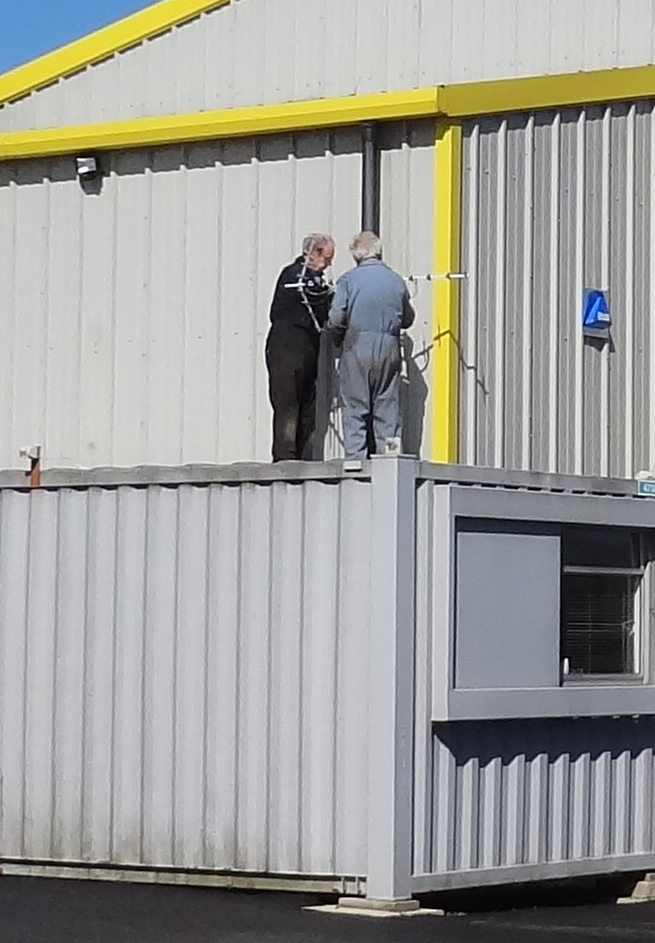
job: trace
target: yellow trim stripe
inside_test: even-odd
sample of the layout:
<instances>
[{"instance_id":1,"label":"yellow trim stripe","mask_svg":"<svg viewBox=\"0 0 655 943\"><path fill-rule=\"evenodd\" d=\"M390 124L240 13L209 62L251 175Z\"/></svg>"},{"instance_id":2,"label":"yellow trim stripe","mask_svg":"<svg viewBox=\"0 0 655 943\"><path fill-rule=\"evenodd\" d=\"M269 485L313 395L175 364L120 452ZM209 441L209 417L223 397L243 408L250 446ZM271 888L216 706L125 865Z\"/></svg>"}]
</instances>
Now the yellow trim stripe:
<instances>
[{"instance_id":1,"label":"yellow trim stripe","mask_svg":"<svg viewBox=\"0 0 655 943\"><path fill-rule=\"evenodd\" d=\"M193 18L205 12L227 4L232 0L162 0L147 8L0 76L0 105L22 97L39 88L49 84Z\"/></svg>"},{"instance_id":2,"label":"yellow trim stripe","mask_svg":"<svg viewBox=\"0 0 655 943\"><path fill-rule=\"evenodd\" d=\"M432 397L433 395L431 457L434 462L453 463L458 462L459 368L459 280L443 279L433 282L434 313L433 366ZM438 120L435 149L436 168L435 209L435 273L459 272L460 260L461 190L462 165L461 161L462 133L461 125L448 120Z\"/></svg>"},{"instance_id":3,"label":"yellow trim stripe","mask_svg":"<svg viewBox=\"0 0 655 943\"><path fill-rule=\"evenodd\" d=\"M384 93L224 110L184 115L137 119L86 126L0 133L0 159L29 158L91 150L120 149L274 133L279 133L347 125L374 120L378 121L434 116L438 111L438 90L433 88L396 93Z\"/></svg>"},{"instance_id":4,"label":"yellow trim stripe","mask_svg":"<svg viewBox=\"0 0 655 943\"><path fill-rule=\"evenodd\" d=\"M198 141L215 138L286 132L351 124L361 122L441 116L453 119L511 112L584 105L595 102L626 101L655 96L655 66L637 68L431 87L406 91L359 95L177 115L131 119L87 125L0 133L0 159L37 157L70 153L83 149L131 148ZM175 6L179 18L183 6L189 17L192 9L216 7L231 0L166 0L136 18L166 6L169 13L169 23ZM14 73L0 78L0 102L4 84ZM81 44L96 39L102 34L96 34ZM125 20L111 31L129 22ZM135 37L133 28L128 36Z\"/></svg>"},{"instance_id":5,"label":"yellow trim stripe","mask_svg":"<svg viewBox=\"0 0 655 943\"><path fill-rule=\"evenodd\" d=\"M520 111L526 111L655 97L655 66L640 67L499 80L456 84L442 87L440 101L443 114L454 118L469 117Z\"/></svg>"}]
</instances>

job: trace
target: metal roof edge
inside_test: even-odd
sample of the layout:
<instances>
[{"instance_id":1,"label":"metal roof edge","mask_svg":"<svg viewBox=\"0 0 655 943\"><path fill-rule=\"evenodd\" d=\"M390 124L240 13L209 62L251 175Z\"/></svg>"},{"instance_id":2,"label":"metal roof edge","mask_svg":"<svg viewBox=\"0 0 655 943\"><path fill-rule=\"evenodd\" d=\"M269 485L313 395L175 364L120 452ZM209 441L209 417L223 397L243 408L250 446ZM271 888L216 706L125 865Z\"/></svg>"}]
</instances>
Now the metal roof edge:
<instances>
[{"instance_id":1,"label":"metal roof edge","mask_svg":"<svg viewBox=\"0 0 655 943\"><path fill-rule=\"evenodd\" d=\"M0 133L0 160L33 158L74 153L83 150L107 150L189 143L211 140L347 126L369 121L384 121L436 116L439 112L439 89L434 87L396 92L386 92L215 110L203 112L131 119L80 126L26 130Z\"/></svg>"},{"instance_id":2,"label":"metal roof edge","mask_svg":"<svg viewBox=\"0 0 655 943\"><path fill-rule=\"evenodd\" d=\"M526 112L648 98L655 96L655 65L647 65L534 76L514 77L476 82L454 83L442 87L441 102L444 114L452 118L461 118L517 112Z\"/></svg>"},{"instance_id":3,"label":"metal roof edge","mask_svg":"<svg viewBox=\"0 0 655 943\"><path fill-rule=\"evenodd\" d=\"M72 153L81 149L109 150L197 142L204 140L300 131L315 128L337 127L369 121L407 120L424 117L444 118L443 126L468 118L655 98L655 65L553 75L521 77L315 99L178 114L134 118L75 126L38 128L0 133L0 160L23 159ZM225 5L233 0L163 0L160 4L0 78L0 103L27 91L98 59L204 11ZM65 56L79 46L85 49L69 57L68 68L55 62L56 57ZM149 20L141 19L138 27L127 29L126 23L153 14ZM154 17L154 11L166 9L169 15Z\"/></svg>"},{"instance_id":4,"label":"metal roof edge","mask_svg":"<svg viewBox=\"0 0 655 943\"><path fill-rule=\"evenodd\" d=\"M371 476L370 462L363 462L361 470L349 471L344 469L344 461L336 460L317 462L292 461L275 463L242 462L227 465L195 464L176 466L145 465L137 466L114 466L87 468L47 468L42 470L40 488L30 489L29 474L19 470L0 470L0 490L43 490L132 487L141 488L154 486L177 487L184 485L205 486L215 484L262 483L286 482L291 483L311 480L336 481L347 479L369 480Z\"/></svg>"},{"instance_id":5,"label":"metal roof edge","mask_svg":"<svg viewBox=\"0 0 655 943\"><path fill-rule=\"evenodd\" d=\"M240 462L224 465L212 464L113 466L86 468L59 467L42 469L41 489L106 487L104 488L195 485L251 483L298 482L311 480L334 481L349 479L371 480L373 463L378 460L361 462L361 468L345 469L343 458L324 461ZM616 497L636 497L636 482L631 480L439 463L421 460L416 463L416 481L430 481L436 484L502 489ZM18 469L0 470L0 490L29 490L29 475Z\"/></svg>"},{"instance_id":6,"label":"metal roof edge","mask_svg":"<svg viewBox=\"0 0 655 943\"><path fill-rule=\"evenodd\" d=\"M491 468L483 466L469 466L454 464L440 464L422 461L419 467L419 478L441 484L452 484L479 487L493 487L514 490L546 491L560 493L586 494L600 496L634 497L636 493L636 484L634 480L533 471Z\"/></svg>"},{"instance_id":7,"label":"metal roof edge","mask_svg":"<svg viewBox=\"0 0 655 943\"><path fill-rule=\"evenodd\" d=\"M94 63L102 60L194 18L201 14L228 4L233 0L161 0L154 4L12 70L0 76L0 106L9 102L23 97L40 88L53 83Z\"/></svg>"}]
</instances>

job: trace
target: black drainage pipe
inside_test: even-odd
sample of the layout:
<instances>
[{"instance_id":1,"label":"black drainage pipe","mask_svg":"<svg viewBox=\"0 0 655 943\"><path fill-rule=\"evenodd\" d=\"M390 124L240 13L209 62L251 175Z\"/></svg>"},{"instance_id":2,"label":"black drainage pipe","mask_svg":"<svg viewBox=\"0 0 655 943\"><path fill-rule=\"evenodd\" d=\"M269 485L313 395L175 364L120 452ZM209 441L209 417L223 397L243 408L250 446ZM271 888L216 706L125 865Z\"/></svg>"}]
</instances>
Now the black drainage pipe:
<instances>
[{"instance_id":1,"label":"black drainage pipe","mask_svg":"<svg viewBox=\"0 0 655 943\"><path fill-rule=\"evenodd\" d=\"M380 155L377 138L377 129L375 124L366 124L363 128L362 194L361 228L379 234L380 212Z\"/></svg>"}]
</instances>

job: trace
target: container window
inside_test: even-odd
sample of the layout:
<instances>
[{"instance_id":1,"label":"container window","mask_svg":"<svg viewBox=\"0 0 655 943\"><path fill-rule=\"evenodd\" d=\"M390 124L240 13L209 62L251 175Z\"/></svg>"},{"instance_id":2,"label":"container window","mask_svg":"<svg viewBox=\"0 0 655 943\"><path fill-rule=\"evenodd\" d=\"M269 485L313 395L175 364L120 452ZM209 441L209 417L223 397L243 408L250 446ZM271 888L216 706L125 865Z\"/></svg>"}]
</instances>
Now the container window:
<instances>
[{"instance_id":1,"label":"container window","mask_svg":"<svg viewBox=\"0 0 655 943\"><path fill-rule=\"evenodd\" d=\"M562 571L561 594L562 634L562 662L565 681L604 676L640 676L640 593L644 572L639 553L639 538L629 532L610 528L597 529L569 528L562 535Z\"/></svg>"}]
</instances>

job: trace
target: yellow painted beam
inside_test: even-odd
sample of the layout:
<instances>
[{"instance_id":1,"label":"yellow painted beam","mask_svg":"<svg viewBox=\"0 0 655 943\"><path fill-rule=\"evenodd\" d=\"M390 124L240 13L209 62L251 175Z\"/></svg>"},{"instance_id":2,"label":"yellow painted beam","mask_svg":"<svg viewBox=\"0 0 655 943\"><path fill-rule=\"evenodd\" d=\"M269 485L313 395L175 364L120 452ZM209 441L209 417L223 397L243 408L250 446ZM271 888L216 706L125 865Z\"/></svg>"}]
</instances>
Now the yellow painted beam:
<instances>
[{"instance_id":1,"label":"yellow painted beam","mask_svg":"<svg viewBox=\"0 0 655 943\"><path fill-rule=\"evenodd\" d=\"M441 279L433 283L434 313L433 364L432 393L433 397L431 459L436 462L453 463L458 462L459 403L459 280ZM435 154L436 164L435 221L435 253L434 272L443 274L459 272L460 258L462 149L462 128L458 123L442 119L437 121Z\"/></svg>"},{"instance_id":2,"label":"yellow painted beam","mask_svg":"<svg viewBox=\"0 0 655 943\"><path fill-rule=\"evenodd\" d=\"M251 135L297 131L374 121L441 116L457 120L468 117L571 106L655 97L655 65L647 67L459 84L401 91L349 96L176 115L131 119L95 124L0 133L0 159L41 157L84 150L134 148ZM161 25L163 12L167 12L167 24L175 12L178 19L186 9L186 18L195 10L219 6L227 0L164 0L164 2L107 30L119 30L126 42L137 35L135 28L125 28L130 21L156 11L162 15L142 21L140 31L146 33L157 23ZM84 56L74 55L71 60L81 67L82 59L93 58L111 45L108 40L97 46L101 32L79 43L93 45L94 52L88 47ZM9 87L25 89L27 80L13 80L14 72L0 78L0 104ZM55 71L54 66L31 76L34 83ZM40 60L23 69L39 66ZM113 35L114 46L119 37Z\"/></svg>"},{"instance_id":3,"label":"yellow painted beam","mask_svg":"<svg viewBox=\"0 0 655 943\"><path fill-rule=\"evenodd\" d=\"M314 100L278 105L270 105L105 123L86 126L0 133L0 159L30 158L92 150L121 149L315 129L349 125L367 121L380 121L435 116L438 112L438 88Z\"/></svg>"},{"instance_id":4,"label":"yellow painted beam","mask_svg":"<svg viewBox=\"0 0 655 943\"><path fill-rule=\"evenodd\" d=\"M582 106L588 104L648 98L655 96L655 66L640 67L499 80L456 84L445 86L441 89L440 104L445 115L456 118L513 112Z\"/></svg>"},{"instance_id":5,"label":"yellow painted beam","mask_svg":"<svg viewBox=\"0 0 655 943\"><path fill-rule=\"evenodd\" d=\"M89 65L108 57L193 18L204 12L227 4L231 0L161 0L147 8L0 76L0 105L22 97L39 88L52 83ZM43 14L56 16L56 8Z\"/></svg>"}]
</instances>

